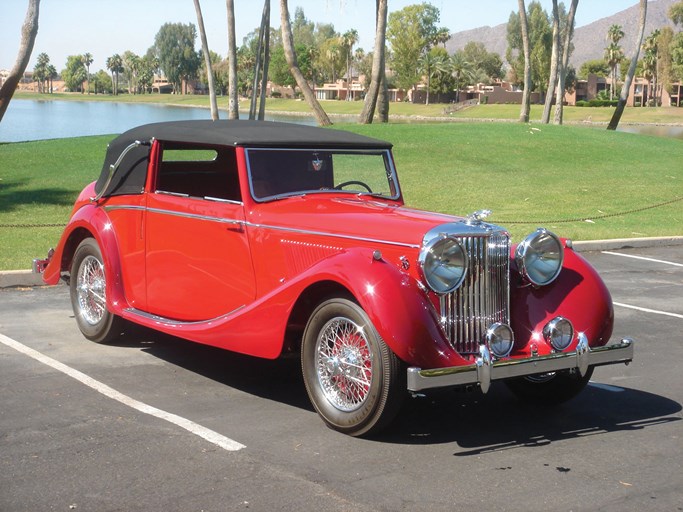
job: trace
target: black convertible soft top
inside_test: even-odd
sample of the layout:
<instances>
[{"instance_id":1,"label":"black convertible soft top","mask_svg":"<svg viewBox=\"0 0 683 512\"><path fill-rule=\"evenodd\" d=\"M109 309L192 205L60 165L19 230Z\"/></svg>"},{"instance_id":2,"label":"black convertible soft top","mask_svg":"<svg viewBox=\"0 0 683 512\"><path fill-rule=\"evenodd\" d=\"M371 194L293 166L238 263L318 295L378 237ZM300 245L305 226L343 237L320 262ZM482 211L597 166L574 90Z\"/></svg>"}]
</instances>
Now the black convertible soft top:
<instances>
[{"instance_id":1,"label":"black convertible soft top","mask_svg":"<svg viewBox=\"0 0 683 512\"><path fill-rule=\"evenodd\" d=\"M148 142L153 139L170 142L183 142L197 144L250 147L345 149L391 149L392 143L344 131L316 127L290 123L240 120L186 120L182 121L154 123L140 126L127 131L117 137L109 144L100 177L97 181L95 189L98 194L107 181L110 167L118 160L122 152L135 141ZM142 144L127 153L106 190L102 196L140 193L144 190L150 147Z\"/></svg>"}]
</instances>

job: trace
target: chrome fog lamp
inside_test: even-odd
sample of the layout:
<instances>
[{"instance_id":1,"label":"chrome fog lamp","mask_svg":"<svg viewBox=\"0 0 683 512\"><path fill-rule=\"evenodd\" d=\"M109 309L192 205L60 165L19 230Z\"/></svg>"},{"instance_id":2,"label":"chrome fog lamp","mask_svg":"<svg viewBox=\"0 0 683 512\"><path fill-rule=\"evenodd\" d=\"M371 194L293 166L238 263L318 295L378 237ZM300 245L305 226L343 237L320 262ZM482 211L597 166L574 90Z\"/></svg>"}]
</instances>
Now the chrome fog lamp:
<instances>
[{"instance_id":1,"label":"chrome fog lamp","mask_svg":"<svg viewBox=\"0 0 683 512\"><path fill-rule=\"evenodd\" d=\"M514 340L513 332L508 325L500 323L495 323L488 328L486 335L486 342L490 352L497 358L503 358L508 356L513 348Z\"/></svg>"},{"instance_id":2,"label":"chrome fog lamp","mask_svg":"<svg viewBox=\"0 0 683 512\"><path fill-rule=\"evenodd\" d=\"M551 345L556 351L564 351L572 342L574 334L574 329L572 323L567 319L563 317L556 317L546 324L543 330L543 334L545 341Z\"/></svg>"},{"instance_id":3,"label":"chrome fog lamp","mask_svg":"<svg viewBox=\"0 0 683 512\"><path fill-rule=\"evenodd\" d=\"M561 241L555 234L544 229L540 228L525 238L516 248L515 259L519 270L525 279L538 286L548 285L555 280L561 271L564 255L564 249Z\"/></svg>"},{"instance_id":4,"label":"chrome fog lamp","mask_svg":"<svg viewBox=\"0 0 683 512\"><path fill-rule=\"evenodd\" d=\"M459 287L465 277L467 269L467 254L461 241L455 238L447 237L436 237L425 245L421 250L418 260L420 270L423 277L430 289L439 294L447 294Z\"/></svg>"}]
</instances>

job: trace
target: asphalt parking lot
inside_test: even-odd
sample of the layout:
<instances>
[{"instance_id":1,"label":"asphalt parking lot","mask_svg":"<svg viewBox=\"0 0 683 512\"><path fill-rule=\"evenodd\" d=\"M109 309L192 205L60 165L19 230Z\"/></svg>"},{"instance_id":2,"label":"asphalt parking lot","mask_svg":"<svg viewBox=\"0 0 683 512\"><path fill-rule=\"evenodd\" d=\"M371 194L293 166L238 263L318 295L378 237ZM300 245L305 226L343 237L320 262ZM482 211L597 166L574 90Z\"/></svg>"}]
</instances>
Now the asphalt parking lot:
<instances>
[{"instance_id":1,"label":"asphalt parking lot","mask_svg":"<svg viewBox=\"0 0 683 512\"><path fill-rule=\"evenodd\" d=\"M488 395L452 391L409 400L392 429L376 439L353 439L327 429L309 405L299 373L299 360L262 361L140 330L115 347L96 345L82 338L73 319L66 287L0 289L0 511L148 511L301 510L352 511L641 510L683 511L683 373L683 246L584 253L603 276L614 298L616 319L613 341L626 336L636 339L634 363L598 368L589 387L573 401L549 411L518 404L503 385L494 385Z\"/></svg>"}]
</instances>

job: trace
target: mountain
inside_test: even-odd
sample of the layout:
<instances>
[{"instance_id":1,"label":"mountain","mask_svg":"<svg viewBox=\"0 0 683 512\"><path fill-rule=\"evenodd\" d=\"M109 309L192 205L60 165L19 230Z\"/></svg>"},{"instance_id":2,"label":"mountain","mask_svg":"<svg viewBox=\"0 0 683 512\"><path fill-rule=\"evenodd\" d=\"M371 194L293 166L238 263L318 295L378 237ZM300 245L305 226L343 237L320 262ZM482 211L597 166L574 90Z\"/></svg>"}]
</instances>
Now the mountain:
<instances>
[{"instance_id":1,"label":"mountain","mask_svg":"<svg viewBox=\"0 0 683 512\"><path fill-rule=\"evenodd\" d=\"M577 68L584 62L588 60L603 58L604 49L607 45L606 36L609 27L613 24L621 25L626 37L620 43L628 59L632 56L637 32L640 13L639 3L629 8L575 29L573 41L575 48L570 60L570 64ZM453 33L450 40L445 44L450 54L462 48L470 41L483 43L489 52L494 52L499 54L504 58L507 47L506 33L507 23L492 27L486 26L461 32ZM655 29L673 25L667 14L670 6L678 0L656 0L648 3L645 37ZM591 8L579 3L578 9L585 8Z\"/></svg>"}]
</instances>

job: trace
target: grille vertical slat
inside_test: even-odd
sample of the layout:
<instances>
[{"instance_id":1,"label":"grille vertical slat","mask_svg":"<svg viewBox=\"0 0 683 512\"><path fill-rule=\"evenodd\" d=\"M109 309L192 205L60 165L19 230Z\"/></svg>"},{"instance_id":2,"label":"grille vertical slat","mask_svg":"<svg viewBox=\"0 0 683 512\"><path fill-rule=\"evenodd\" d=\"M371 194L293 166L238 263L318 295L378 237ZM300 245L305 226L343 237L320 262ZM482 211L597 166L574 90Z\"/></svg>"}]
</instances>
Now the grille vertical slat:
<instances>
[{"instance_id":1,"label":"grille vertical slat","mask_svg":"<svg viewBox=\"0 0 683 512\"><path fill-rule=\"evenodd\" d=\"M445 321L444 330L454 349L463 354L477 354L479 345L484 340L486 332L490 325L497 322L509 324L509 237L504 233L495 233L484 236L460 237L469 257L468 274L461 287L443 299Z\"/></svg>"}]
</instances>

